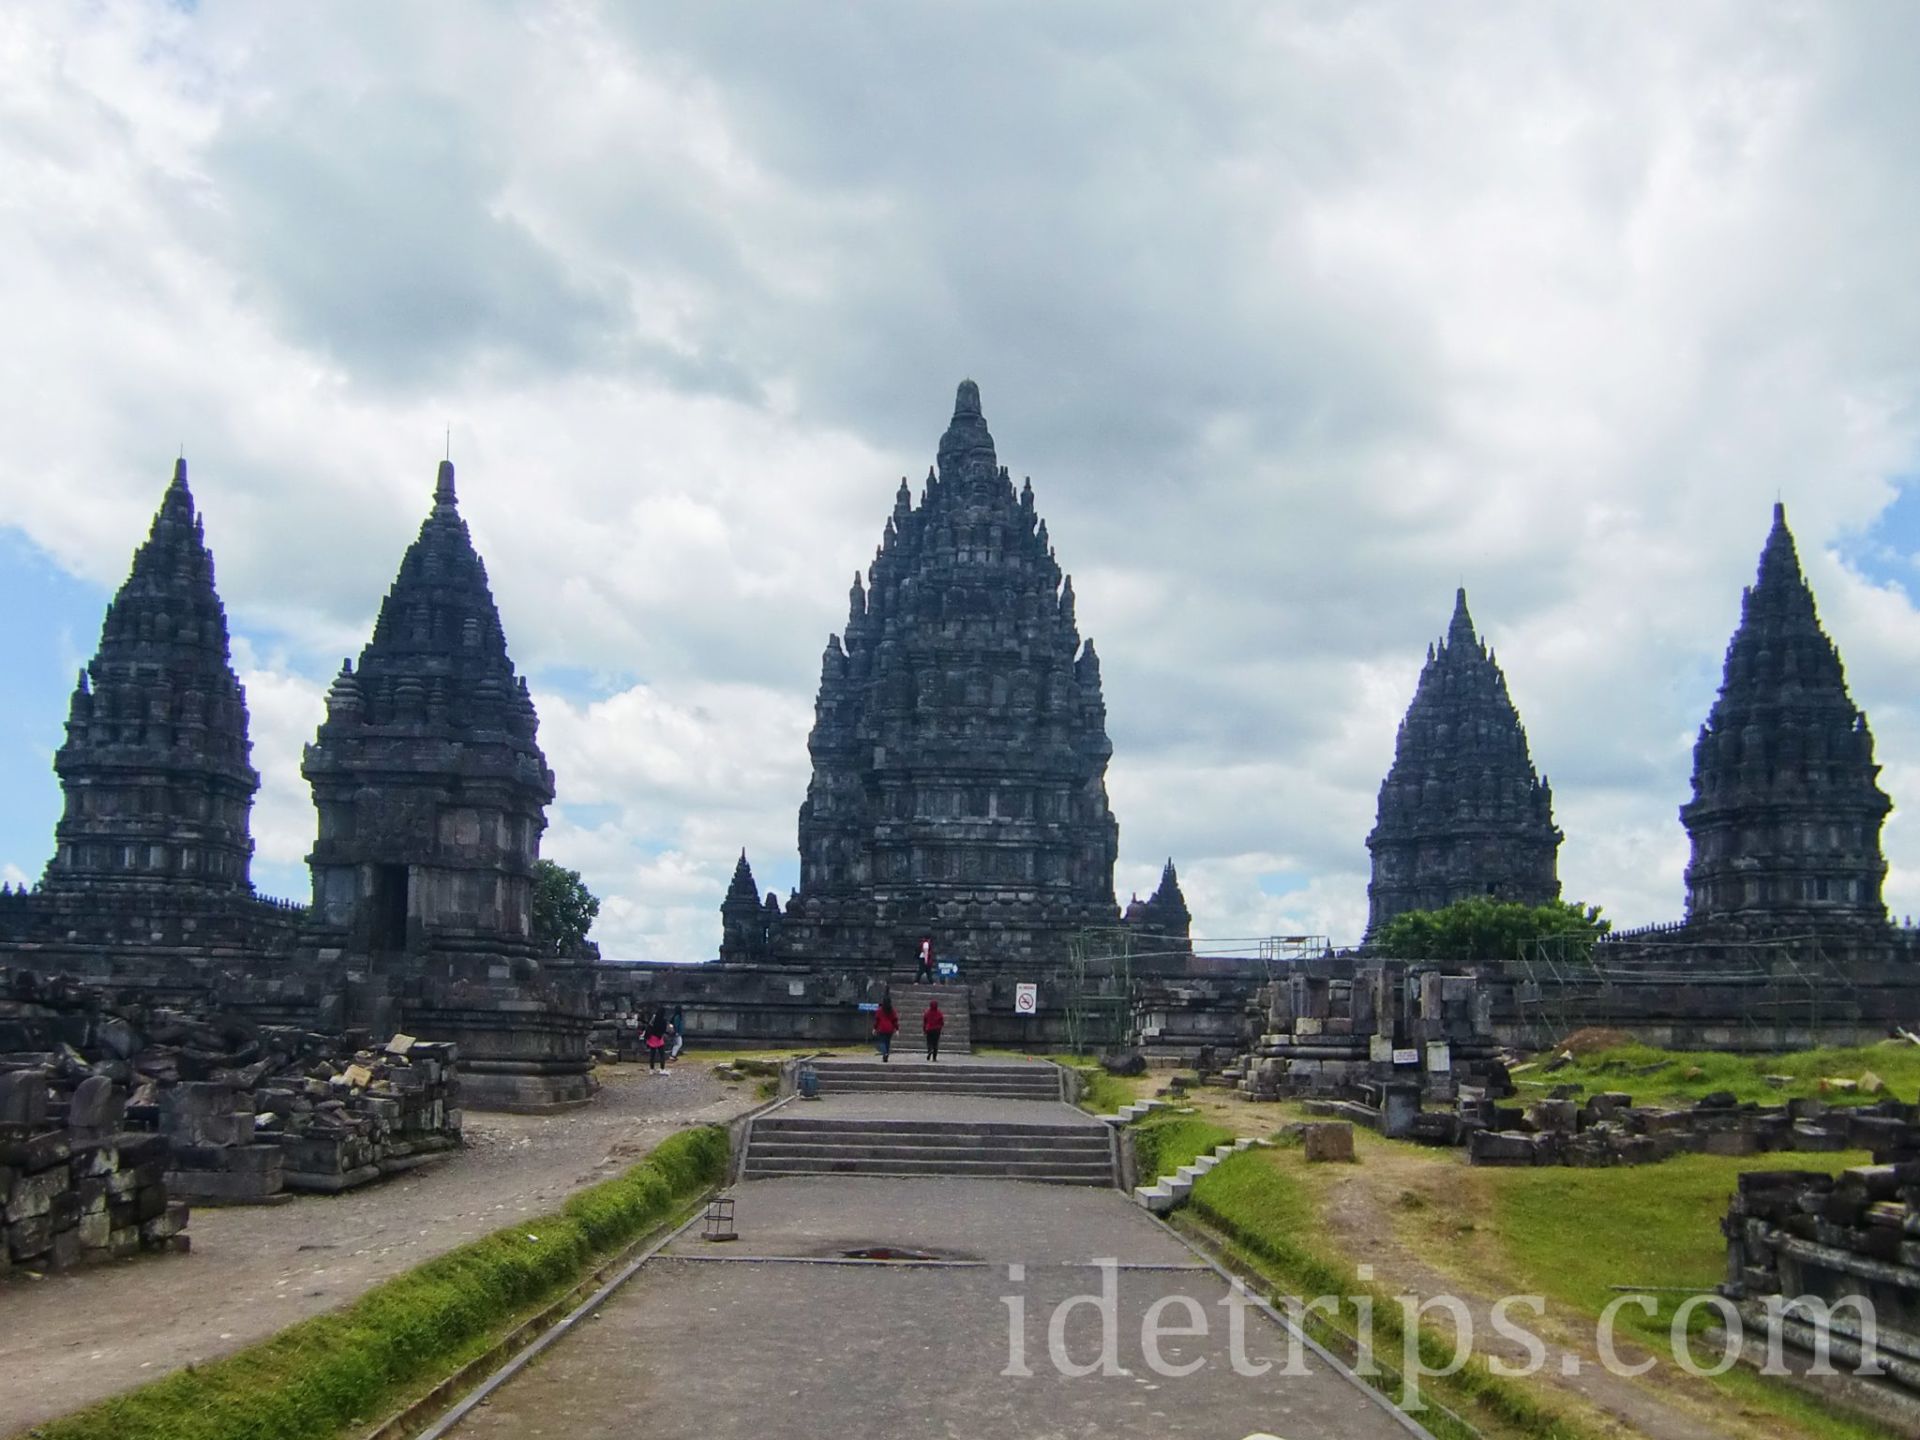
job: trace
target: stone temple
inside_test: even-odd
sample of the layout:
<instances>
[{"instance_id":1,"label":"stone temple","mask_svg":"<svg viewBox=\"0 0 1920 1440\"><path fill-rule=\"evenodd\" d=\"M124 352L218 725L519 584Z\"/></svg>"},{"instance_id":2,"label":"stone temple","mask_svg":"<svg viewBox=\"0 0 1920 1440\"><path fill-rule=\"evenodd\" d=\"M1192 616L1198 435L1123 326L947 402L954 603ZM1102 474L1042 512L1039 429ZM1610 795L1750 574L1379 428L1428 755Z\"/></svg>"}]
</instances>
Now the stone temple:
<instances>
[{"instance_id":1,"label":"stone temple","mask_svg":"<svg viewBox=\"0 0 1920 1440\"><path fill-rule=\"evenodd\" d=\"M302 760L318 814L318 834L309 862L313 879L312 931L323 951L352 956L353 1018L381 1031L388 1015L401 1015L418 1033L459 1044L465 1088L473 1103L528 1109L578 1101L591 1094L587 977L556 961L537 961L531 931L532 872L555 782L537 742L537 716L525 681L515 671L484 567L458 509L453 465L440 464L431 512L404 558L358 666L346 661L328 693L326 718Z\"/></svg>"},{"instance_id":2,"label":"stone temple","mask_svg":"<svg viewBox=\"0 0 1920 1440\"><path fill-rule=\"evenodd\" d=\"M1879 837L1892 803L1879 787L1871 733L1848 691L1838 651L1822 629L1781 504L1776 506L1755 582L1743 594L1741 619L1727 649L1722 687L1694 746L1693 796L1680 813L1692 846L1686 874L1688 919L1697 923L1886 924L1881 888L1887 869Z\"/></svg>"},{"instance_id":3,"label":"stone temple","mask_svg":"<svg viewBox=\"0 0 1920 1440\"><path fill-rule=\"evenodd\" d=\"M933 936L938 954L979 970L1064 961L1072 933L1121 923L1112 883L1119 835L1103 779L1110 756L1099 659L1077 630L1072 582L1063 576L1029 482L1017 489L997 457L975 383L965 381L918 504L903 479L868 575L854 577L846 633L827 642L810 745L814 771L799 817L800 883L783 912L759 902L744 856L726 902L723 961L763 954L783 962L905 966L923 932Z\"/></svg>"},{"instance_id":4,"label":"stone temple","mask_svg":"<svg viewBox=\"0 0 1920 1440\"><path fill-rule=\"evenodd\" d=\"M66 801L44 881L34 892L0 895L0 962L109 983L122 993L189 1005L211 1001L229 1014L380 1042L399 1031L459 1045L467 1103L481 1107L545 1109L589 1096L590 972L534 956L530 930L530 877L554 784L538 746L533 702L512 664L483 567L458 511L452 465L441 466L432 511L407 554L357 666L346 664L328 694L326 718L303 760L318 815L311 908L255 896L250 880L250 807L260 781L251 764L245 696L231 665L226 617L182 460L103 624L99 649L77 685L55 765Z\"/></svg>"},{"instance_id":5,"label":"stone temple","mask_svg":"<svg viewBox=\"0 0 1920 1440\"><path fill-rule=\"evenodd\" d=\"M1141 1033L1211 1044L1233 1033L1266 960L1194 954L1189 908L1170 860L1153 895L1119 912L1113 886L1118 831L1104 783L1111 752L1099 666L1032 498L999 464L974 385L965 383L919 500L902 484L871 568L853 584L846 629L827 644L810 747L814 771L799 818L800 882L785 904L762 892L742 854L722 905L721 964L596 963L538 957L530 939L530 881L555 783L448 465L363 651L341 669L303 766L318 814L311 906L258 897L250 884L250 806L259 786L212 561L182 463L175 471L73 695L55 765L65 797L50 864L32 892L0 887L0 965L101 982L146 1004L214 1003L251 1021L374 1041L398 1031L457 1044L469 1104L534 1109L578 1103L592 1092L589 1042L595 1018L660 1003L684 1006L696 1037L738 1043L849 1042L865 1035L864 1005L907 969L921 933L962 967L975 1042L1049 1048L1082 1036L1095 1004ZM1629 1027L1656 1043L1763 1048L1870 1039L1912 1019L1920 933L1886 923L1880 831L1888 812L1868 730L1819 618L1779 510L1696 752L1686 921L1606 938L1586 971L1499 958L1483 969L1501 1036L1547 1041L1587 1023ZM1477 638L1463 595L1407 710L1371 837L1370 922L1480 894L1538 903L1558 896L1553 808L1495 658ZM1154 963L1103 973L1079 964L1123 951ZM1039 982L1039 1013L1015 1011L1017 984Z\"/></svg>"},{"instance_id":6,"label":"stone temple","mask_svg":"<svg viewBox=\"0 0 1920 1440\"><path fill-rule=\"evenodd\" d=\"M222 975L267 969L264 958L288 955L300 915L298 907L256 897L251 881L250 807L261 782L252 764L245 694L231 664L227 619L215 586L214 566L183 460L177 462L145 541L136 550L128 577L105 611L98 648L72 692L63 742L53 758L64 800L51 859L39 888L0 899L0 960L181 996L207 989ZM307 976L287 972L261 986L273 1003L299 1008L317 993Z\"/></svg>"},{"instance_id":7,"label":"stone temple","mask_svg":"<svg viewBox=\"0 0 1920 1440\"><path fill-rule=\"evenodd\" d=\"M1475 895L1536 905L1558 899L1557 852L1563 835L1553 822L1551 789L1534 770L1525 733L1496 659L1477 635L1461 588L1445 639L1430 647L1413 699L1398 731L1394 761L1379 793L1377 822L1366 843L1372 854L1368 933L1371 938L1392 918L1408 911L1436 909Z\"/></svg>"},{"instance_id":8,"label":"stone temple","mask_svg":"<svg viewBox=\"0 0 1920 1440\"><path fill-rule=\"evenodd\" d=\"M245 695L231 665L226 617L214 588L214 569L181 459L145 542L136 552L128 579L106 611L98 652L78 681L70 703L66 740L53 759L66 800L44 886L50 893L153 892L251 896L249 814L260 780L251 763Z\"/></svg>"},{"instance_id":9,"label":"stone temple","mask_svg":"<svg viewBox=\"0 0 1920 1440\"><path fill-rule=\"evenodd\" d=\"M1191 913L1181 887L1173 860L1169 857L1165 863L1160 881L1154 892L1145 901L1136 897L1128 904L1124 922L1133 933L1136 945L1141 951L1191 956Z\"/></svg>"}]
</instances>

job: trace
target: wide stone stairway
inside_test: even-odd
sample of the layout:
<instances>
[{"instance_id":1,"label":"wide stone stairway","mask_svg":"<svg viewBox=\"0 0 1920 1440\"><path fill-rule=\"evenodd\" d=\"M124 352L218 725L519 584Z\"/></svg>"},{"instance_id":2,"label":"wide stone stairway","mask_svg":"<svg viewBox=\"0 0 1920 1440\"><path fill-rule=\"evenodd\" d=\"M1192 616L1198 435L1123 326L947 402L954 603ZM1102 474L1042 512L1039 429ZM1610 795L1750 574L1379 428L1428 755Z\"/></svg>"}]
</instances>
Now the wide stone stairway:
<instances>
[{"instance_id":1,"label":"wide stone stairway","mask_svg":"<svg viewBox=\"0 0 1920 1440\"><path fill-rule=\"evenodd\" d=\"M1114 1138L1108 1127L1060 1100L1060 1071L1049 1063L1018 1060L931 1064L901 1055L888 1064L875 1060L824 1060L815 1062L821 1098L790 1100L752 1122L742 1168L742 1180L809 1175L849 1175L903 1177L951 1176L1107 1186L1116 1184Z\"/></svg>"}]
</instances>

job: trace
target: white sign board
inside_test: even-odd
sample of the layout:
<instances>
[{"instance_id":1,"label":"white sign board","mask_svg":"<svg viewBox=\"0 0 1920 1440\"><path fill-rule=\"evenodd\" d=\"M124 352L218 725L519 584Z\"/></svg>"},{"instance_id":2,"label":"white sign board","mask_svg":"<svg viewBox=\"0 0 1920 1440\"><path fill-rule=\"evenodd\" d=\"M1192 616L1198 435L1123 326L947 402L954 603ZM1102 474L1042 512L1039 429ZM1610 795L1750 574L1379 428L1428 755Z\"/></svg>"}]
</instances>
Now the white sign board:
<instances>
[{"instance_id":1,"label":"white sign board","mask_svg":"<svg viewBox=\"0 0 1920 1440\"><path fill-rule=\"evenodd\" d=\"M1397 1065L1418 1065L1420 1058L1419 1050L1412 1048L1397 1048L1392 1051L1392 1064Z\"/></svg>"},{"instance_id":2,"label":"white sign board","mask_svg":"<svg viewBox=\"0 0 1920 1440\"><path fill-rule=\"evenodd\" d=\"M1038 993L1036 983L1019 982L1015 987L1015 1012L1019 1015L1031 1016L1037 1014Z\"/></svg>"}]
</instances>

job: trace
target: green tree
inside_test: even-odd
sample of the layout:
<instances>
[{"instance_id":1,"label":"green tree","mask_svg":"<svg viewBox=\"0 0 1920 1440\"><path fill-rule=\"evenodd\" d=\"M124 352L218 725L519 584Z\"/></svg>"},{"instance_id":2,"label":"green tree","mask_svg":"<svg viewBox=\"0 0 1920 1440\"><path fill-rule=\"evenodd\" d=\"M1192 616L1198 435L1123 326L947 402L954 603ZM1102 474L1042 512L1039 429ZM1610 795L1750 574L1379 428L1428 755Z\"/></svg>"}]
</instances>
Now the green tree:
<instances>
[{"instance_id":1,"label":"green tree","mask_svg":"<svg viewBox=\"0 0 1920 1440\"><path fill-rule=\"evenodd\" d=\"M1600 907L1559 900L1536 906L1475 896L1437 910L1404 912L1381 928L1372 948L1382 955L1413 960L1472 961L1513 960L1529 942L1551 936L1566 936L1562 944L1573 957L1590 953L1593 943L1611 928L1611 922L1603 918Z\"/></svg>"},{"instance_id":2,"label":"green tree","mask_svg":"<svg viewBox=\"0 0 1920 1440\"><path fill-rule=\"evenodd\" d=\"M532 926L534 943L541 954L556 957L572 955L582 950L600 906L600 900L589 891L578 871L564 868L550 860L540 859L534 865Z\"/></svg>"}]
</instances>

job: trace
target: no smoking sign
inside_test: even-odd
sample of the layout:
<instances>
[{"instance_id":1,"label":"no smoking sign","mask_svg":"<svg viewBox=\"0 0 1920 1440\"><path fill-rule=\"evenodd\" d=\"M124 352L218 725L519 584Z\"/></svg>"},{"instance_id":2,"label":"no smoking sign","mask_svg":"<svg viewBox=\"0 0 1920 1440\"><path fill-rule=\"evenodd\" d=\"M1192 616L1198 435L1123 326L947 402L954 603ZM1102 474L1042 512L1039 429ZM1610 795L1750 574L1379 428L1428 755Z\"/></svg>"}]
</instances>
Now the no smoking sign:
<instances>
[{"instance_id":1,"label":"no smoking sign","mask_svg":"<svg viewBox=\"0 0 1920 1440\"><path fill-rule=\"evenodd\" d=\"M1021 982L1015 985L1015 1014L1031 1016L1037 1013L1038 996L1036 983Z\"/></svg>"}]
</instances>

